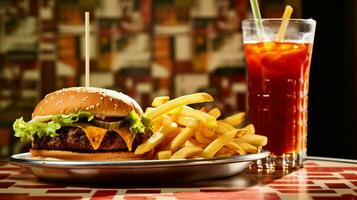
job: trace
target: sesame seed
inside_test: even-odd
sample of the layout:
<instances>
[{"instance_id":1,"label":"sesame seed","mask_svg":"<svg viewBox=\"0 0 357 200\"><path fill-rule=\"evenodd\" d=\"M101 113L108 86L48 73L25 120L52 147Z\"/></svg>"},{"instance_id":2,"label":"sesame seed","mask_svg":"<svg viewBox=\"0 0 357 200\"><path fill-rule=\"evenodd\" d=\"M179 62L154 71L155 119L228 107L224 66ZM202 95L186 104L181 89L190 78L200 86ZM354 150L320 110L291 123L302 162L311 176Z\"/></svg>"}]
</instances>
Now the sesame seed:
<instances>
[{"instance_id":1,"label":"sesame seed","mask_svg":"<svg viewBox=\"0 0 357 200\"><path fill-rule=\"evenodd\" d=\"M98 103L97 102L96 107L99 107L101 105Z\"/></svg>"},{"instance_id":2,"label":"sesame seed","mask_svg":"<svg viewBox=\"0 0 357 200\"><path fill-rule=\"evenodd\" d=\"M114 101L113 100L110 96L110 101Z\"/></svg>"},{"instance_id":3,"label":"sesame seed","mask_svg":"<svg viewBox=\"0 0 357 200\"><path fill-rule=\"evenodd\" d=\"M82 99L84 101L89 98L87 97L85 97Z\"/></svg>"},{"instance_id":4,"label":"sesame seed","mask_svg":"<svg viewBox=\"0 0 357 200\"><path fill-rule=\"evenodd\" d=\"M101 96L100 99L101 100L105 99Z\"/></svg>"},{"instance_id":5,"label":"sesame seed","mask_svg":"<svg viewBox=\"0 0 357 200\"><path fill-rule=\"evenodd\" d=\"M86 107L86 110L89 110L89 107Z\"/></svg>"}]
</instances>

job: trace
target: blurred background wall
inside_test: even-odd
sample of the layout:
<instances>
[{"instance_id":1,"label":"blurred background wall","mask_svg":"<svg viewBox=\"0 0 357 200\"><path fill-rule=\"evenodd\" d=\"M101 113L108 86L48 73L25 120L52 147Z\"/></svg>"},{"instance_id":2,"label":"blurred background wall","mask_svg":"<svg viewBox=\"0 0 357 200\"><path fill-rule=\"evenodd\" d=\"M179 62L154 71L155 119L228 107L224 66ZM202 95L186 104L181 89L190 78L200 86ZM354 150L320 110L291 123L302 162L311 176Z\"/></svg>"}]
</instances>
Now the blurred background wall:
<instances>
[{"instance_id":1,"label":"blurred background wall","mask_svg":"<svg viewBox=\"0 0 357 200\"><path fill-rule=\"evenodd\" d=\"M21 116L28 120L35 105L46 93L65 87L84 85L84 11L90 11L91 16L90 42L91 43L91 86L110 88L126 93L134 98L145 108L154 96L161 95L179 96L185 94L201 91L210 92L215 98L218 106L227 114L247 110L244 54L242 46L241 21L250 16L249 0L60 0L0 0L0 156L5 156L22 150L22 145L12 137L11 125L15 119ZM327 32L341 28L338 23L344 16L342 7L336 14L333 2L327 1L319 6L315 3L299 0L265 0L259 2L263 17L280 17L286 4L294 6L294 17L311 17L317 19L318 25L312 68L311 81L309 124L309 154L318 155L357 158L357 148L343 148L346 141L341 140L337 143L332 140L322 146L321 141L324 135L335 137L342 133L357 141L356 127L347 126L345 121L336 119L340 116L350 117L348 123L357 123L355 114L345 115L348 110L357 108L347 106L341 111L340 106L349 102L327 100L329 95L351 95L345 98L354 106L356 87L343 87L335 88L333 84L325 83L335 68L326 57L321 56L331 47L327 41L328 34L323 35L320 31ZM347 78L352 85L357 83L355 75L349 73L354 65L348 62L338 62L344 55L340 53L334 57L336 64L348 66L336 81ZM341 30L334 36L355 38L351 32L347 37L345 30ZM335 17L336 22L331 25L327 20L331 17ZM339 50L344 53L345 46L340 46ZM326 12L332 12L331 16L324 16ZM345 5L344 9L348 9L352 5ZM329 127L320 123L330 123ZM339 93L344 89L345 93Z\"/></svg>"},{"instance_id":2,"label":"blurred background wall","mask_svg":"<svg viewBox=\"0 0 357 200\"><path fill-rule=\"evenodd\" d=\"M303 15L307 18L314 18L317 22L314 49L311 67L310 82L309 111L309 147L308 154L333 157L340 157L357 159L357 11L357 1L353 1L327 0L322 2L318 1L304 0L303 5Z\"/></svg>"}]
</instances>

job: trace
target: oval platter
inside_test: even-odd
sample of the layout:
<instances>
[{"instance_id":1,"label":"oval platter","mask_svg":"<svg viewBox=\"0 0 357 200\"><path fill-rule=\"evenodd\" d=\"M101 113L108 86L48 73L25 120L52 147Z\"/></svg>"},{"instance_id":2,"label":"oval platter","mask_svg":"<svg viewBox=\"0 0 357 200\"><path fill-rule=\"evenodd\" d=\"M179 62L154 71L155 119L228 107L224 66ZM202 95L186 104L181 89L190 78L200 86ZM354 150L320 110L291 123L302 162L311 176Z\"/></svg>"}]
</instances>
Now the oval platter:
<instances>
[{"instance_id":1,"label":"oval platter","mask_svg":"<svg viewBox=\"0 0 357 200\"><path fill-rule=\"evenodd\" d=\"M52 159L36 158L32 157L30 153L23 153L10 156L10 163L16 165L29 168L35 176L42 180L49 181L87 183L123 183L127 184L138 183L155 183L182 182L204 180L232 176L242 171L249 166L252 161L264 158L270 154L267 150L259 153L234 156L226 158L200 159L172 160L134 160L124 161L120 160L106 161L76 161Z\"/></svg>"}]
</instances>

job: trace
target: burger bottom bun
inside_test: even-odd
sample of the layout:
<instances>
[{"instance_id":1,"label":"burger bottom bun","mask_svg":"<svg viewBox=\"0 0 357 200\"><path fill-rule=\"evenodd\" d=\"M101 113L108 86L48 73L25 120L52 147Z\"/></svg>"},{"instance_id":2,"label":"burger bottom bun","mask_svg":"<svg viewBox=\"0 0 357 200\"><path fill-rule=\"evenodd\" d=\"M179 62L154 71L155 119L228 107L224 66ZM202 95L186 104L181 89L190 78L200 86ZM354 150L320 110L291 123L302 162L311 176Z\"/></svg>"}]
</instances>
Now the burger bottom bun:
<instances>
[{"instance_id":1,"label":"burger bottom bun","mask_svg":"<svg viewBox=\"0 0 357 200\"><path fill-rule=\"evenodd\" d=\"M40 150L30 149L30 152L33 157L47 157L60 159L69 160L86 160L90 161L97 160L140 160L145 158L141 155L137 155L132 152L109 152L87 153L83 153L67 151L51 150Z\"/></svg>"}]
</instances>

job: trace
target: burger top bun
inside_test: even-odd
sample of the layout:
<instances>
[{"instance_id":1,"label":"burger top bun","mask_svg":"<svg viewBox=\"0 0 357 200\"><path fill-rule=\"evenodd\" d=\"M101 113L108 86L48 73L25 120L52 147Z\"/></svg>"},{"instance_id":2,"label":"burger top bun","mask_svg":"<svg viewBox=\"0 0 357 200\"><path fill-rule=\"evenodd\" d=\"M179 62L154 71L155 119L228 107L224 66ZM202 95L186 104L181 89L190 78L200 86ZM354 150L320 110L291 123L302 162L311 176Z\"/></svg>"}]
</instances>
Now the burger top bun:
<instances>
[{"instance_id":1,"label":"burger top bun","mask_svg":"<svg viewBox=\"0 0 357 200\"><path fill-rule=\"evenodd\" d=\"M76 113L80 111L86 111L96 115L104 116L117 117L127 116L126 115L133 110L139 114L143 113L142 109L136 101L130 97L122 93L117 92L113 90L91 87L72 87L59 90L51 93L45 96L38 104L32 113L32 117L50 115L63 114L67 114Z\"/></svg>"}]
</instances>

